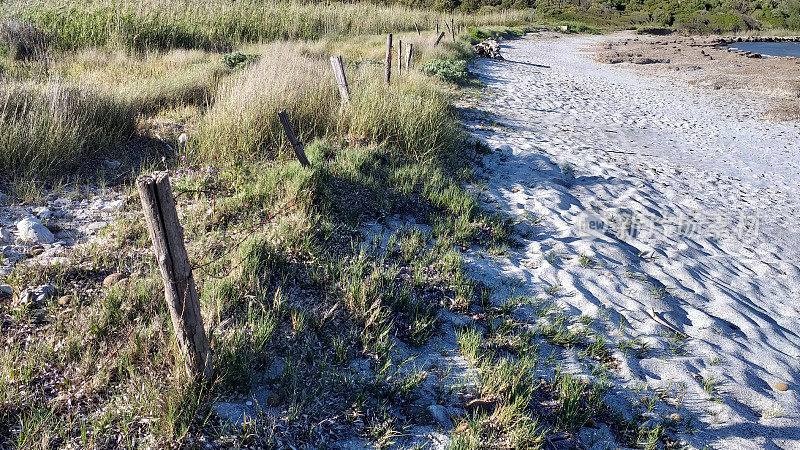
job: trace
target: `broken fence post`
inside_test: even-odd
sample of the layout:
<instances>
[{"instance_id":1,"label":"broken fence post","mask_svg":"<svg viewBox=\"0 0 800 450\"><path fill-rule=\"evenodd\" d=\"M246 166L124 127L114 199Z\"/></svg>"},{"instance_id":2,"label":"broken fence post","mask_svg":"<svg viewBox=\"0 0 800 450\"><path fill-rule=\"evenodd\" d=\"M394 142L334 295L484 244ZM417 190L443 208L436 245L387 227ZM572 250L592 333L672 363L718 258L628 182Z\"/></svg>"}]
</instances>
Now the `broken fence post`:
<instances>
[{"instance_id":1,"label":"broken fence post","mask_svg":"<svg viewBox=\"0 0 800 450\"><path fill-rule=\"evenodd\" d=\"M296 156L300 163L305 167L310 167L310 164L304 152L303 144L298 140L290 123L285 110L281 110L278 114L280 122L287 137L294 150Z\"/></svg>"},{"instance_id":2,"label":"broken fence post","mask_svg":"<svg viewBox=\"0 0 800 450\"><path fill-rule=\"evenodd\" d=\"M434 48L435 47L438 45L445 35L444 31L443 33L442 31L438 36L434 44Z\"/></svg>"},{"instance_id":3,"label":"broken fence post","mask_svg":"<svg viewBox=\"0 0 800 450\"><path fill-rule=\"evenodd\" d=\"M390 84L391 75L392 55L392 38L394 37L390 33L387 38L386 50L385 69L385 84L388 85Z\"/></svg>"},{"instance_id":4,"label":"broken fence post","mask_svg":"<svg viewBox=\"0 0 800 450\"><path fill-rule=\"evenodd\" d=\"M413 43L409 43L408 47L408 51L406 61L406 71L409 72L411 63L411 61L413 54Z\"/></svg>"},{"instance_id":5,"label":"broken fence post","mask_svg":"<svg viewBox=\"0 0 800 450\"><path fill-rule=\"evenodd\" d=\"M398 66L397 70L398 72L398 76L402 75L403 55L403 42L402 40L398 40Z\"/></svg>"},{"instance_id":6,"label":"broken fence post","mask_svg":"<svg viewBox=\"0 0 800 450\"><path fill-rule=\"evenodd\" d=\"M144 214L165 289L165 297L176 339L188 374L193 377L201 375L206 382L211 381L213 374L211 347L204 328L199 299L196 289L191 267L184 244L183 230L180 225L170 184L168 172L158 172L153 174L140 176L137 180L137 187L140 197Z\"/></svg>"},{"instance_id":7,"label":"broken fence post","mask_svg":"<svg viewBox=\"0 0 800 450\"><path fill-rule=\"evenodd\" d=\"M331 64L340 95L342 99L345 103L349 103L350 99L349 92L349 87L347 83L341 56L331 56L330 59Z\"/></svg>"}]
</instances>

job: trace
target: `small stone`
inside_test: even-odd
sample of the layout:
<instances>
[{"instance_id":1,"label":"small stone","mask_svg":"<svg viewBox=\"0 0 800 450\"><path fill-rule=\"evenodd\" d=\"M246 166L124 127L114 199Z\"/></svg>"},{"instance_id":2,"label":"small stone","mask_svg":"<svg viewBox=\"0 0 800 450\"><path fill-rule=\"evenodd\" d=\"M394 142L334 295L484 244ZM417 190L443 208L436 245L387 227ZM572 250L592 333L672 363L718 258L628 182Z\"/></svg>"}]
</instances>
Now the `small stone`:
<instances>
[{"instance_id":1,"label":"small stone","mask_svg":"<svg viewBox=\"0 0 800 450\"><path fill-rule=\"evenodd\" d=\"M50 244L56 241L51 231L44 226L38 218L30 216L16 223L19 238L25 242L34 242L40 244Z\"/></svg>"},{"instance_id":2,"label":"small stone","mask_svg":"<svg viewBox=\"0 0 800 450\"><path fill-rule=\"evenodd\" d=\"M682 420L682 416L679 414L677 413L673 413L669 415L669 419L675 422L681 422Z\"/></svg>"},{"instance_id":3,"label":"small stone","mask_svg":"<svg viewBox=\"0 0 800 450\"><path fill-rule=\"evenodd\" d=\"M0 228L0 243L9 243L12 241L13 237L10 232L7 228Z\"/></svg>"},{"instance_id":4,"label":"small stone","mask_svg":"<svg viewBox=\"0 0 800 450\"><path fill-rule=\"evenodd\" d=\"M9 285L0 285L0 301L10 300L13 296L13 288Z\"/></svg>"},{"instance_id":5,"label":"small stone","mask_svg":"<svg viewBox=\"0 0 800 450\"><path fill-rule=\"evenodd\" d=\"M59 296L58 303L60 306L65 306L71 303L72 303L73 297L72 295L65 295L60 297Z\"/></svg>"},{"instance_id":6,"label":"small stone","mask_svg":"<svg viewBox=\"0 0 800 450\"><path fill-rule=\"evenodd\" d=\"M178 145L180 149L185 149L186 146L188 141L188 136L186 133L182 133L178 138Z\"/></svg>"},{"instance_id":7,"label":"small stone","mask_svg":"<svg viewBox=\"0 0 800 450\"><path fill-rule=\"evenodd\" d=\"M102 283L103 287L109 287L119 283L127 279L122 273L117 272L109 275L105 277Z\"/></svg>"},{"instance_id":8,"label":"small stone","mask_svg":"<svg viewBox=\"0 0 800 450\"><path fill-rule=\"evenodd\" d=\"M120 161L106 159L104 164L107 169L114 170L118 170L121 165Z\"/></svg>"},{"instance_id":9,"label":"small stone","mask_svg":"<svg viewBox=\"0 0 800 450\"><path fill-rule=\"evenodd\" d=\"M40 245L35 245L29 250L29 254L34 257L37 256L41 255L45 250L44 246Z\"/></svg>"},{"instance_id":10,"label":"small stone","mask_svg":"<svg viewBox=\"0 0 800 450\"><path fill-rule=\"evenodd\" d=\"M105 204L101 209L104 211L112 212L121 211L124 207L124 200L116 200Z\"/></svg>"},{"instance_id":11,"label":"small stone","mask_svg":"<svg viewBox=\"0 0 800 450\"><path fill-rule=\"evenodd\" d=\"M787 391L789 388L787 384L783 382L777 382L774 386L775 389L779 391Z\"/></svg>"},{"instance_id":12,"label":"small stone","mask_svg":"<svg viewBox=\"0 0 800 450\"><path fill-rule=\"evenodd\" d=\"M441 405L435 404L431 405L427 408L431 415L438 424L444 428L448 429L452 428L453 424L448 409Z\"/></svg>"},{"instance_id":13,"label":"small stone","mask_svg":"<svg viewBox=\"0 0 800 450\"><path fill-rule=\"evenodd\" d=\"M46 207L41 207L34 210L35 214L40 220L48 221L49 220L53 217L53 211Z\"/></svg>"},{"instance_id":14,"label":"small stone","mask_svg":"<svg viewBox=\"0 0 800 450\"><path fill-rule=\"evenodd\" d=\"M510 191L513 193L515 193L519 192L519 189L518 188L514 188Z\"/></svg>"}]
</instances>

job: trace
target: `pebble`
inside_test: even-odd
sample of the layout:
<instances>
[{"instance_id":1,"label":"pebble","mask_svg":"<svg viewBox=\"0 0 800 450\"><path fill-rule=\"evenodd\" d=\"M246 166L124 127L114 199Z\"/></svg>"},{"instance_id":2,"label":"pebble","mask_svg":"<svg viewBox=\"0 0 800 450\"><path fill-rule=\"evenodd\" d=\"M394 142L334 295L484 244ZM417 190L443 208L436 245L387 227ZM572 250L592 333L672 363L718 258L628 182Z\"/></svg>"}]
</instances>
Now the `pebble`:
<instances>
[{"instance_id":1,"label":"pebble","mask_svg":"<svg viewBox=\"0 0 800 450\"><path fill-rule=\"evenodd\" d=\"M491 414L494 410L496 405L497 404L493 401L482 399L475 399L465 404L465 410L470 414Z\"/></svg>"},{"instance_id":2,"label":"pebble","mask_svg":"<svg viewBox=\"0 0 800 450\"><path fill-rule=\"evenodd\" d=\"M32 256L37 256L43 253L45 250L44 246L40 245L35 245L29 250L29 254Z\"/></svg>"},{"instance_id":3,"label":"pebble","mask_svg":"<svg viewBox=\"0 0 800 450\"><path fill-rule=\"evenodd\" d=\"M787 391L789 388L787 384L783 382L777 382L774 386L775 389L779 391Z\"/></svg>"},{"instance_id":4,"label":"pebble","mask_svg":"<svg viewBox=\"0 0 800 450\"><path fill-rule=\"evenodd\" d=\"M13 237L10 232L7 228L0 228L0 243L7 243L12 241Z\"/></svg>"},{"instance_id":5,"label":"pebble","mask_svg":"<svg viewBox=\"0 0 800 450\"><path fill-rule=\"evenodd\" d=\"M9 285L0 285L0 300L8 300L12 298L13 296L13 288Z\"/></svg>"},{"instance_id":6,"label":"pebble","mask_svg":"<svg viewBox=\"0 0 800 450\"><path fill-rule=\"evenodd\" d=\"M114 160L110 160L106 159L104 164L106 168L110 169L111 170L116 170L120 168L121 164L119 161Z\"/></svg>"},{"instance_id":7,"label":"pebble","mask_svg":"<svg viewBox=\"0 0 800 450\"><path fill-rule=\"evenodd\" d=\"M428 406L427 408L431 415L438 424L444 428L448 429L452 428L453 424L452 420L449 413L448 409L441 405L436 404Z\"/></svg>"},{"instance_id":8,"label":"pebble","mask_svg":"<svg viewBox=\"0 0 800 450\"><path fill-rule=\"evenodd\" d=\"M127 279L122 273L116 272L105 277L102 283L103 287L109 287L124 281Z\"/></svg>"},{"instance_id":9,"label":"pebble","mask_svg":"<svg viewBox=\"0 0 800 450\"><path fill-rule=\"evenodd\" d=\"M673 413L669 415L669 419L675 422L681 422L682 420L682 416L679 414L677 413Z\"/></svg>"},{"instance_id":10,"label":"pebble","mask_svg":"<svg viewBox=\"0 0 800 450\"><path fill-rule=\"evenodd\" d=\"M64 306L69 304L73 301L73 296L71 295L66 295L62 296L58 299L58 303L60 306Z\"/></svg>"}]
</instances>

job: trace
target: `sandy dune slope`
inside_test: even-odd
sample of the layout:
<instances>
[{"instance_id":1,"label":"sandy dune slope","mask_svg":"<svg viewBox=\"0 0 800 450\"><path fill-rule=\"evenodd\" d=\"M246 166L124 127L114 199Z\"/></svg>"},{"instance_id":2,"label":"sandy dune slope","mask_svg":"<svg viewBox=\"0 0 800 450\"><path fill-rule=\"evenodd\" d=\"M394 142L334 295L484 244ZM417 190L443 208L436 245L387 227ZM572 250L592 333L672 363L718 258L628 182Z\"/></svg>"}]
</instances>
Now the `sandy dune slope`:
<instances>
[{"instance_id":1,"label":"sandy dune slope","mask_svg":"<svg viewBox=\"0 0 800 450\"><path fill-rule=\"evenodd\" d=\"M553 298L569 312L596 317L614 341L641 338L651 349L641 354L615 352L621 361L614 395L634 400L642 389L684 389L680 403L656 410L665 415L675 411L695 419L696 432L681 435L691 446L729 448L800 448L800 124L762 122L764 104L740 94L697 89L667 79L638 75L624 64L611 66L594 62L589 50L605 37L534 36L504 43L503 53L508 61L479 60L473 67L489 91L471 102L481 113L468 115L467 126L497 151L485 157L483 196L489 204L518 218L523 244L498 261L477 257L471 262L475 275L502 290ZM682 340L660 322L666 323L689 337ZM775 383L786 383L788 390L778 391Z\"/></svg>"}]
</instances>

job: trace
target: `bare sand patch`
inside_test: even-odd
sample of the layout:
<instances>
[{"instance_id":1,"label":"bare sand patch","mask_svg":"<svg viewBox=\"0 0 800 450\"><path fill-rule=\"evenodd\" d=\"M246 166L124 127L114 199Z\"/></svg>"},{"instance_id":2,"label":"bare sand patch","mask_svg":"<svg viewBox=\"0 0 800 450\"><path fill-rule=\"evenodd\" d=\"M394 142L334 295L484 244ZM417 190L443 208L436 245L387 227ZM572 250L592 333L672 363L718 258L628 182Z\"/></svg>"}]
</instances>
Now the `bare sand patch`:
<instances>
[{"instance_id":1,"label":"bare sand patch","mask_svg":"<svg viewBox=\"0 0 800 450\"><path fill-rule=\"evenodd\" d=\"M743 38L726 36L685 37L681 36L635 36L631 34L625 34L597 44L596 61L610 64L631 63L637 66L637 70L647 74L681 81L692 85L715 90L731 90L760 97L770 103L764 112L765 119L779 121L800 120L800 59L789 57L760 57L761 55L729 51L725 45Z\"/></svg>"}]
</instances>

